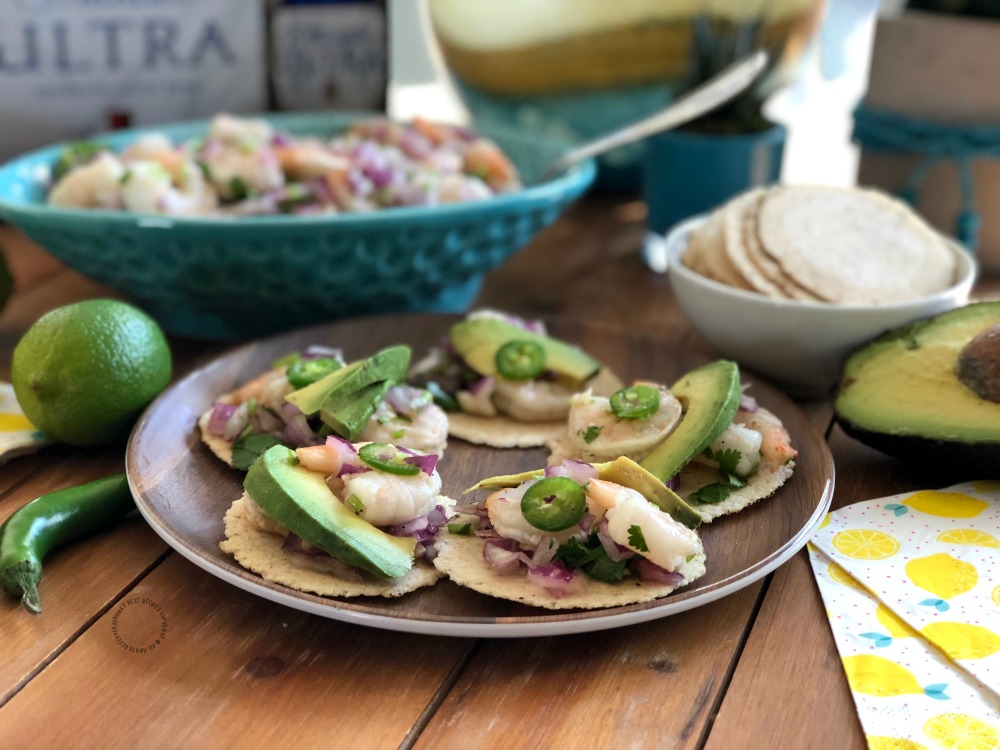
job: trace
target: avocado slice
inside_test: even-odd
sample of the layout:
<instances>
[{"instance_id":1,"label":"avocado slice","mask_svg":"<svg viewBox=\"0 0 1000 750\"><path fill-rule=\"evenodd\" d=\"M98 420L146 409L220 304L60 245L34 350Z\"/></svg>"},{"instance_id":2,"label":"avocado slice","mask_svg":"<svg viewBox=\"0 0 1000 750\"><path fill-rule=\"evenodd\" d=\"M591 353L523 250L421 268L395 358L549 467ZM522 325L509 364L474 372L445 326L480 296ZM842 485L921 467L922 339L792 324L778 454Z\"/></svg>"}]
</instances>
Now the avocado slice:
<instances>
[{"instance_id":1,"label":"avocado slice","mask_svg":"<svg viewBox=\"0 0 1000 750\"><path fill-rule=\"evenodd\" d=\"M618 457L615 461L592 464L598 472L598 478L630 488L639 492L648 500L682 524L693 530L702 523L702 516L665 484L634 461L626 457ZM538 469L510 475L501 475L484 479L468 489L466 492L477 490L497 490L509 487L516 487L526 480L545 475L545 469Z\"/></svg>"},{"instance_id":2,"label":"avocado slice","mask_svg":"<svg viewBox=\"0 0 1000 750\"><path fill-rule=\"evenodd\" d=\"M244 480L244 490L271 517L312 545L347 563L384 577L400 577L412 567L416 541L411 537L396 537L383 532L354 513L328 487L322 474L308 470L300 466L293 450L277 444L263 453L251 466Z\"/></svg>"},{"instance_id":3,"label":"avocado slice","mask_svg":"<svg viewBox=\"0 0 1000 750\"><path fill-rule=\"evenodd\" d=\"M400 345L383 349L370 357L350 363L309 385L288 394L284 399L293 404L308 416L319 413L322 421L339 435L354 440L364 427L390 387L402 381L409 365L411 351L408 346Z\"/></svg>"},{"instance_id":4,"label":"avocado slice","mask_svg":"<svg viewBox=\"0 0 1000 750\"><path fill-rule=\"evenodd\" d=\"M495 359L498 351L504 344L513 341L531 341L540 345L545 353L545 369L558 373L574 383L581 384L598 373L601 367L600 362L576 347L560 340L530 331L497 318L484 317L464 320L453 325L450 330L451 343L469 367L484 376L495 375L497 371Z\"/></svg>"},{"instance_id":5,"label":"avocado slice","mask_svg":"<svg viewBox=\"0 0 1000 750\"><path fill-rule=\"evenodd\" d=\"M670 387L670 392L682 403L683 417L673 432L645 458L639 464L662 482L668 481L723 433L732 422L739 407L740 399L740 379L738 366L730 360L718 360L689 372Z\"/></svg>"},{"instance_id":6,"label":"avocado slice","mask_svg":"<svg viewBox=\"0 0 1000 750\"><path fill-rule=\"evenodd\" d=\"M1000 323L1000 301L974 303L889 331L851 354L845 361L834 404L835 417L846 433L882 452L940 470L966 472L980 478L1000 476L1000 403L985 398L972 387L984 369L975 362L982 362L985 355L969 342ZM962 371L969 385L958 374Z\"/></svg>"}]
</instances>

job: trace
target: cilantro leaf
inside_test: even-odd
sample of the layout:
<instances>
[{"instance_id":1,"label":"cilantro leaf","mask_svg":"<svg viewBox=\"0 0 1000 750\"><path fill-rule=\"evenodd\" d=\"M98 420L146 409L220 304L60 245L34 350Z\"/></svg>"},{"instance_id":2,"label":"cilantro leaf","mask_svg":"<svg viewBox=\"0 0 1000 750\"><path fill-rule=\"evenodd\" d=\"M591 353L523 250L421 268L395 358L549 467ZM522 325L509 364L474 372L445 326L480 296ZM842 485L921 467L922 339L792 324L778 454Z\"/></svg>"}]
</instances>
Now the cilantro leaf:
<instances>
[{"instance_id":1,"label":"cilantro leaf","mask_svg":"<svg viewBox=\"0 0 1000 750\"><path fill-rule=\"evenodd\" d=\"M738 450L732 449L716 452L713 457L719 464L721 471L732 476L736 474L736 468L743 455Z\"/></svg>"},{"instance_id":2,"label":"cilantro leaf","mask_svg":"<svg viewBox=\"0 0 1000 750\"><path fill-rule=\"evenodd\" d=\"M588 537L585 543L581 544L576 538L572 538L558 548L555 557L572 569L579 569L590 578L607 583L613 583L622 579L626 574L627 560L615 561L611 560L596 534L592 533Z\"/></svg>"},{"instance_id":3,"label":"cilantro leaf","mask_svg":"<svg viewBox=\"0 0 1000 750\"><path fill-rule=\"evenodd\" d=\"M592 443L600 434L602 430L602 427L598 425L589 425L586 429L578 432L582 437L584 441L588 444Z\"/></svg>"},{"instance_id":4,"label":"cilantro leaf","mask_svg":"<svg viewBox=\"0 0 1000 750\"><path fill-rule=\"evenodd\" d=\"M636 550L640 552L648 552L649 548L646 542L641 528L637 525L633 525L628 528L629 545Z\"/></svg>"},{"instance_id":5,"label":"cilantro leaf","mask_svg":"<svg viewBox=\"0 0 1000 750\"><path fill-rule=\"evenodd\" d=\"M278 439L270 433L250 434L239 437L233 444L232 462L235 468L245 471L249 469L251 464L264 452L269 448L280 443Z\"/></svg>"},{"instance_id":6,"label":"cilantro leaf","mask_svg":"<svg viewBox=\"0 0 1000 750\"><path fill-rule=\"evenodd\" d=\"M595 580L607 583L614 583L621 580L625 577L626 573L627 560L613 561L605 553L602 557L598 557L583 568L584 573L589 577Z\"/></svg>"},{"instance_id":7,"label":"cilantro leaf","mask_svg":"<svg viewBox=\"0 0 1000 750\"><path fill-rule=\"evenodd\" d=\"M723 482L705 485L697 490L688 497L688 502L695 505L704 505L715 504L723 501L728 498L732 491L732 487L729 483Z\"/></svg>"}]
</instances>

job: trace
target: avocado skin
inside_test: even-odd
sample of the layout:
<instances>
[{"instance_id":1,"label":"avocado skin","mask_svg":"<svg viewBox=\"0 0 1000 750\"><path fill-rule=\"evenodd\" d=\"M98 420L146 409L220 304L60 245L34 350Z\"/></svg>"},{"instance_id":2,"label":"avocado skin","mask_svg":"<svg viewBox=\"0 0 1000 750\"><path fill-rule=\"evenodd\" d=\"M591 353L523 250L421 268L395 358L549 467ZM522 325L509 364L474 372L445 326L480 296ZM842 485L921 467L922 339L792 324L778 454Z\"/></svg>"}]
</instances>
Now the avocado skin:
<instances>
[{"instance_id":1,"label":"avocado skin","mask_svg":"<svg viewBox=\"0 0 1000 750\"><path fill-rule=\"evenodd\" d=\"M268 515L310 544L349 564L383 577L397 577L405 574L412 566L415 542L412 537L394 537L378 529L351 511L328 487L323 476L300 466L293 450L277 444L266 451L253 462L244 480L244 490Z\"/></svg>"},{"instance_id":2,"label":"avocado skin","mask_svg":"<svg viewBox=\"0 0 1000 750\"><path fill-rule=\"evenodd\" d=\"M1000 405L980 398L957 377L958 356L965 344L982 331L1000 322L1000 302L977 302L888 331L855 351L846 359L834 403L834 418L847 435L885 454L896 457L925 473L966 478L1000 478ZM887 374L889 383L869 392L869 383ZM926 387L933 398L920 396Z\"/></svg>"},{"instance_id":3,"label":"avocado skin","mask_svg":"<svg viewBox=\"0 0 1000 750\"><path fill-rule=\"evenodd\" d=\"M1000 478L1000 443L983 442L969 443L939 440L908 435L897 435L876 432L859 427L837 416L837 423L847 435L880 452L919 467L929 475L951 477L957 480Z\"/></svg>"},{"instance_id":4,"label":"avocado skin","mask_svg":"<svg viewBox=\"0 0 1000 750\"><path fill-rule=\"evenodd\" d=\"M540 345L545 353L545 368L581 384L597 374L601 367L600 362L576 347L560 340L533 332L495 318L474 318L455 323L450 330L450 339L452 344L468 365L480 375L487 376L496 374L495 354L505 344L512 341L531 341Z\"/></svg>"},{"instance_id":5,"label":"avocado skin","mask_svg":"<svg viewBox=\"0 0 1000 750\"><path fill-rule=\"evenodd\" d=\"M682 420L675 430L640 463L643 468L665 483L720 436L733 421L740 404L740 379L738 366L730 360L717 360L687 373L671 386L670 391L681 403L684 410Z\"/></svg>"}]
</instances>

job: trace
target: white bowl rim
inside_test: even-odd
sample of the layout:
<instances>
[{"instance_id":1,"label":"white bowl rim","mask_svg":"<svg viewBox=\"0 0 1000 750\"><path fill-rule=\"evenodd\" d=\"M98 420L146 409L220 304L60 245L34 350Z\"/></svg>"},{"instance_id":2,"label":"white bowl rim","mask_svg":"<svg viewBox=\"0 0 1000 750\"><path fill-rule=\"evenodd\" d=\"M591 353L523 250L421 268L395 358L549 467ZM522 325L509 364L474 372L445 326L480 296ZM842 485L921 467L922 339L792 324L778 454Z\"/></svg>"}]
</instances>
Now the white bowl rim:
<instances>
[{"instance_id":1,"label":"white bowl rim","mask_svg":"<svg viewBox=\"0 0 1000 750\"><path fill-rule=\"evenodd\" d=\"M878 305L846 304L829 302L775 298L731 286L707 277L689 268L681 262L681 256L687 247L687 237L694 229L707 221L709 215L701 214L677 223L666 235L666 250L668 257L668 273L678 272L682 276L691 281L750 303L779 308L856 311L902 311L913 308L920 308L935 302L944 302L958 294L969 291L979 271L978 264L972 254L953 239L942 235L946 245L955 256L958 264L956 281L949 287L932 295L912 300Z\"/></svg>"}]
</instances>

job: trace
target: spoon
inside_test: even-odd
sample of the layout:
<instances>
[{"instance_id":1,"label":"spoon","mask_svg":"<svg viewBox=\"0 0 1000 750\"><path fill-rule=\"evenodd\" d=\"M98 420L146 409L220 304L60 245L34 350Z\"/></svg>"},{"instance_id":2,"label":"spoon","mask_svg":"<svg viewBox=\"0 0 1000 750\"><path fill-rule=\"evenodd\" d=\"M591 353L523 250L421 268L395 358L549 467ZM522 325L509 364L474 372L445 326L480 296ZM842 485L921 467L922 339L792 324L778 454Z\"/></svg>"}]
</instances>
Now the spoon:
<instances>
[{"instance_id":1,"label":"spoon","mask_svg":"<svg viewBox=\"0 0 1000 750\"><path fill-rule=\"evenodd\" d=\"M635 123L626 126L573 149L553 160L541 173L535 182L542 182L553 177L578 162L686 123L730 100L749 86L767 65L767 52L759 51L730 65L708 80L672 102L659 112Z\"/></svg>"}]
</instances>

